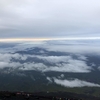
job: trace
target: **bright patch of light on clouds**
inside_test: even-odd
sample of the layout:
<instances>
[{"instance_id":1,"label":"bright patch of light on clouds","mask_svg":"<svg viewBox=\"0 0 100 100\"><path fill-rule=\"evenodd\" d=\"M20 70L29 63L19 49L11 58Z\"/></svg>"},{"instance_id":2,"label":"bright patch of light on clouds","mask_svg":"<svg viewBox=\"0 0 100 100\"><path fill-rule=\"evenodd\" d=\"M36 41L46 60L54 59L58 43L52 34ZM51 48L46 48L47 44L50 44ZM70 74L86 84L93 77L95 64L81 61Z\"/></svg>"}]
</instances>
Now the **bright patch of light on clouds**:
<instances>
[{"instance_id":1,"label":"bright patch of light on clouds","mask_svg":"<svg viewBox=\"0 0 100 100\"><path fill-rule=\"evenodd\" d=\"M60 40L58 41L63 40L100 40L100 37L70 37L72 38L68 37L70 38L8 38L2 39L1 37L0 42L21 42L26 41L26 42L39 41L45 41L56 40Z\"/></svg>"}]
</instances>

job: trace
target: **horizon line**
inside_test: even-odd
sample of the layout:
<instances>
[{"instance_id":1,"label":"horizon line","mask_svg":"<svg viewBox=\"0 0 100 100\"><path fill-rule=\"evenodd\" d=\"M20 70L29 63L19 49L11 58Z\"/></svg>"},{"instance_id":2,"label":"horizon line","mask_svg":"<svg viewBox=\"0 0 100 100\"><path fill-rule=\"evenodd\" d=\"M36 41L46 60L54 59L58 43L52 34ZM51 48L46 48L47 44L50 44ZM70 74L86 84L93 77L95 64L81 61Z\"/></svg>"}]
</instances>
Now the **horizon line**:
<instances>
[{"instance_id":1,"label":"horizon line","mask_svg":"<svg viewBox=\"0 0 100 100\"><path fill-rule=\"evenodd\" d=\"M96 40L100 39L100 37L69 37L65 38L0 38L0 42L16 42L27 41L25 42L32 41L43 41L56 40Z\"/></svg>"}]
</instances>

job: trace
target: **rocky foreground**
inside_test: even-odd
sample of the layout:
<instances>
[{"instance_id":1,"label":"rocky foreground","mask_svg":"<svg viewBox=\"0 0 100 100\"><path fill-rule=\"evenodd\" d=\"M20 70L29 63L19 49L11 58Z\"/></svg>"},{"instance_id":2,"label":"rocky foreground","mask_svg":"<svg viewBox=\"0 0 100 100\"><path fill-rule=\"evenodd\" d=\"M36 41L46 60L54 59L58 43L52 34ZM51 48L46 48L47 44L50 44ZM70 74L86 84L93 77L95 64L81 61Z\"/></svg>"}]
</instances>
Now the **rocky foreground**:
<instances>
[{"instance_id":1,"label":"rocky foreground","mask_svg":"<svg viewBox=\"0 0 100 100\"><path fill-rule=\"evenodd\" d=\"M89 96L81 94L78 94L66 92L48 92L50 91L45 92L41 92L29 93L21 91L22 92L15 92L1 91L0 94L0 100L100 100L100 97L95 97L87 95Z\"/></svg>"}]
</instances>

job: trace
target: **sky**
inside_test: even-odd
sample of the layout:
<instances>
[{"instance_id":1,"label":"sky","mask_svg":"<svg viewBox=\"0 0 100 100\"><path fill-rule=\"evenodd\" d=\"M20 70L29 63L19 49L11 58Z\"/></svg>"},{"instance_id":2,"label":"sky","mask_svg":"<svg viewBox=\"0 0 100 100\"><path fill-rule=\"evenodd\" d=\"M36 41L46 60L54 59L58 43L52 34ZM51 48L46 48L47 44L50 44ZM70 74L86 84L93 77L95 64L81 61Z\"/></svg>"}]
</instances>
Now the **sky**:
<instances>
[{"instance_id":1,"label":"sky","mask_svg":"<svg viewBox=\"0 0 100 100\"><path fill-rule=\"evenodd\" d=\"M0 0L0 37L1 39L8 38L60 38L67 37L65 38L74 37L100 37L100 0Z\"/></svg>"},{"instance_id":2,"label":"sky","mask_svg":"<svg viewBox=\"0 0 100 100\"><path fill-rule=\"evenodd\" d=\"M52 71L59 72L86 73L91 73L95 65L93 64L95 63L91 63L92 65L91 66L87 65L87 57L83 54L92 53L90 54L100 55L100 4L100 0L0 0L0 70L7 67L16 69L17 68L20 70L34 70L42 72L47 72ZM76 87L91 86L95 86L100 87L100 84L91 83L84 80L80 80L76 78L72 80L66 80L68 79L63 80L55 77L47 77L47 80L51 81L53 80L55 84L61 85L67 87ZM39 54L41 55L34 55L30 54L26 55L22 55L14 52L22 50L29 50L27 49L32 48L34 47L43 48L43 49L42 51L40 48ZM45 55L47 54L43 50L47 50L49 53L50 51L57 52L62 52L75 54L79 54L81 55L76 55L78 59L74 59L71 55L69 56L55 56ZM42 60L43 62L38 63L34 61L35 62L27 62L25 61L29 58L33 58ZM33 41L31 42L26 42L11 44L2 44L1 42L8 42L8 41L12 42L17 41ZM19 60L24 62L25 63L16 62L12 62L12 57L16 60L20 59ZM44 63L42 63L46 61L51 64L49 67ZM61 40L59 41L46 41L48 40ZM100 70L100 66L97 66L97 69ZM70 41L71 40L75 40L74 41ZM62 62L62 64L59 63ZM46 40L45 42L43 41ZM86 41L89 40L91 41ZM96 40L98 41L93 41ZM35 41L37 42L32 42Z\"/></svg>"}]
</instances>

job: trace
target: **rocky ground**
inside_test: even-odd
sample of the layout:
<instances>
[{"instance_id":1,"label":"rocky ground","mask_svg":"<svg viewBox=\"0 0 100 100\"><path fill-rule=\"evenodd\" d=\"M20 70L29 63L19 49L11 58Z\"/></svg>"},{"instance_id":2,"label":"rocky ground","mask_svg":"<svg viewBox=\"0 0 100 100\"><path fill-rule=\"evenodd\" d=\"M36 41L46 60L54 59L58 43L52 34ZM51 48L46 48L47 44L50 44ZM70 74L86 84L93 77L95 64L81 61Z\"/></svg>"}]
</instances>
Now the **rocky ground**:
<instances>
[{"instance_id":1,"label":"rocky ground","mask_svg":"<svg viewBox=\"0 0 100 100\"><path fill-rule=\"evenodd\" d=\"M80 94L71 93L65 92L48 92L50 91L44 92L31 93L21 92L15 92L1 91L0 94L0 100L100 100L100 98L98 97L88 96Z\"/></svg>"}]
</instances>

